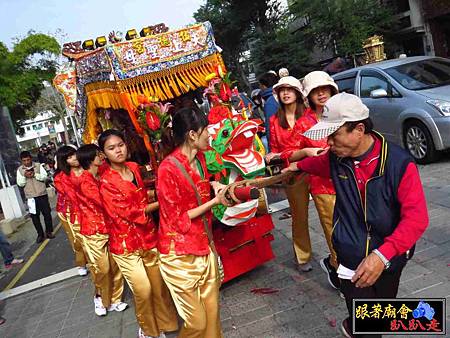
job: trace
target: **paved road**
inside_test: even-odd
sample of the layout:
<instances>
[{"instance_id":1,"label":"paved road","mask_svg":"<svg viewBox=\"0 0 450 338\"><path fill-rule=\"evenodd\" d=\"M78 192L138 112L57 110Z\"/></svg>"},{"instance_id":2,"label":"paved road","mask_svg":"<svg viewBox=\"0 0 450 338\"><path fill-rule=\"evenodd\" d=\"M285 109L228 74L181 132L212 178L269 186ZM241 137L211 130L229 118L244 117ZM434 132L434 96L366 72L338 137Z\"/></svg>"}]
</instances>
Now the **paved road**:
<instances>
[{"instance_id":1,"label":"paved road","mask_svg":"<svg viewBox=\"0 0 450 338\"><path fill-rule=\"evenodd\" d=\"M274 260L223 286L221 294L221 315L225 338L262 337L266 338L307 337L340 337L337 326L346 315L345 304L336 291L330 288L318 264L318 260L326 255L327 248L314 207L310 206L311 237L313 244L313 271L301 275L295 269L291 247L290 220L279 221L280 212L272 215L276 226L273 246L276 256ZM137 326L132 308L122 313L112 313L103 319L93 315L92 296L92 287L89 279L77 277L6 300L3 314L9 321L0 328L0 337L10 338L51 337L66 337L129 338L136 337ZM450 156L440 162L420 168L429 207L430 226L418 244L414 258L408 264L403 274L399 293L400 297L447 297L447 327L450 326L450 235ZM47 256L55 256L70 266L69 259L56 254L65 240L59 235L57 240L49 244ZM278 293L266 295L254 295L249 291L255 287L270 287L280 289ZM128 302L132 304L129 291L124 295Z\"/></svg>"}]
</instances>

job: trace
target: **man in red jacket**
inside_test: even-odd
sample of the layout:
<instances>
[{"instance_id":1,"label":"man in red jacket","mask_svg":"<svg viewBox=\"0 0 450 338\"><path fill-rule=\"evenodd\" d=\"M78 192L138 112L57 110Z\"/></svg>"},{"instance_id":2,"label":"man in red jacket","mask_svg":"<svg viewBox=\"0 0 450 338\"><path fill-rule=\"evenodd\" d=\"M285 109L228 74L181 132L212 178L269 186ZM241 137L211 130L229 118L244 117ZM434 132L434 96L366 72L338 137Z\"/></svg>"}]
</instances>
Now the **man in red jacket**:
<instances>
[{"instance_id":1,"label":"man in red jacket","mask_svg":"<svg viewBox=\"0 0 450 338\"><path fill-rule=\"evenodd\" d=\"M334 213L332 241L337 254L341 283L341 291L345 297L350 317L344 320L342 324L343 333L347 337L352 337L352 299L357 298L396 298L401 273L407 261L412 255L415 244L428 226L427 206L417 167L407 152L398 146L386 141L382 135L372 130L373 124L369 117L369 110L357 96L345 93L334 95L326 104L321 121L303 135L312 139L328 138L328 151L298 162L291 163L285 171L302 171L319 176L331 178L336 190L336 202Z\"/></svg>"}]
</instances>

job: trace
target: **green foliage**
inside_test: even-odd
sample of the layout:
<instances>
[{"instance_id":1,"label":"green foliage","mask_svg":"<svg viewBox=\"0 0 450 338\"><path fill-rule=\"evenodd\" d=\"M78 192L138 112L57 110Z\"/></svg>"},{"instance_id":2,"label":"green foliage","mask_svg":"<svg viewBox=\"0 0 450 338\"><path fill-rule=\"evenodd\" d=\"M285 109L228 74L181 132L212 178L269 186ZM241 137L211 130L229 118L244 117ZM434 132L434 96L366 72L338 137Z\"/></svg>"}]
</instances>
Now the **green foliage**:
<instances>
[{"instance_id":1,"label":"green foliage","mask_svg":"<svg viewBox=\"0 0 450 338\"><path fill-rule=\"evenodd\" d=\"M303 30L307 39L316 45L334 50L336 55L352 55L362 51L362 45L364 40L375 34L382 34L388 30L394 22L394 18L388 7L380 5L380 0L297 0L290 6L290 10L293 15L297 17L306 19L309 23Z\"/></svg>"},{"instance_id":2,"label":"green foliage","mask_svg":"<svg viewBox=\"0 0 450 338\"><path fill-rule=\"evenodd\" d=\"M246 77L250 71L239 60L244 57L244 52L251 50L251 58L250 62L254 63L256 73L261 73L282 65L284 66L303 61L296 58L304 55L297 50L301 47L294 38L288 35L286 22L278 1L263 0L259 1L247 0L207 0L205 4L200 7L193 17L199 22L210 21L213 27L217 44L223 49L223 57L228 69L238 78L241 85L247 82Z\"/></svg>"},{"instance_id":3,"label":"green foliage","mask_svg":"<svg viewBox=\"0 0 450 338\"><path fill-rule=\"evenodd\" d=\"M52 37L42 34L31 34L16 43L11 51L0 41L0 105L5 105L10 109L11 115L14 122L17 127L21 120L31 116L26 114L32 106L36 103L39 98L44 87L42 81L51 81L55 75L56 65L55 57L60 53L60 47L57 41Z\"/></svg>"},{"instance_id":4,"label":"green foliage","mask_svg":"<svg viewBox=\"0 0 450 338\"><path fill-rule=\"evenodd\" d=\"M251 49L254 64L257 73L261 74L269 70L273 70L277 71L283 67L287 68L292 76L299 76L307 71L306 64L309 58L309 51L306 47L305 38L301 32L290 32L288 27L283 27L273 32L261 34L257 40L257 45Z\"/></svg>"}]
</instances>

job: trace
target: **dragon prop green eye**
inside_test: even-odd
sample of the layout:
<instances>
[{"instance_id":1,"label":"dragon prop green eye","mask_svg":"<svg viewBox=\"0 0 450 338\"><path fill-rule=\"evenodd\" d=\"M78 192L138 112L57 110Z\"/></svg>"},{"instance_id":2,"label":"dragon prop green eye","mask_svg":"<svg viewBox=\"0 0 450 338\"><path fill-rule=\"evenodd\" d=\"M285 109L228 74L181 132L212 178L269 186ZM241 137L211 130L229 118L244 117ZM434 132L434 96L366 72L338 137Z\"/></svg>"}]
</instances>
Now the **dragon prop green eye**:
<instances>
[{"instance_id":1,"label":"dragon prop green eye","mask_svg":"<svg viewBox=\"0 0 450 338\"><path fill-rule=\"evenodd\" d=\"M222 131L222 137L228 137L229 135L229 130L225 129Z\"/></svg>"}]
</instances>

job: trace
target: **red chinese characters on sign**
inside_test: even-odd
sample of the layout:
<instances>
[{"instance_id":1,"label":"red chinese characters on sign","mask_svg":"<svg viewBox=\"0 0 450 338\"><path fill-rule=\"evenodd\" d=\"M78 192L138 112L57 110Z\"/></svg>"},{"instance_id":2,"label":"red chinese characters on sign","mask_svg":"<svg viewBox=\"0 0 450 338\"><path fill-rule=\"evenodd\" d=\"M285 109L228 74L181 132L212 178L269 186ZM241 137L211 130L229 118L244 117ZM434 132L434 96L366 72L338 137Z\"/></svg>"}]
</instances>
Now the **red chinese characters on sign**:
<instances>
[{"instance_id":1,"label":"red chinese characters on sign","mask_svg":"<svg viewBox=\"0 0 450 338\"><path fill-rule=\"evenodd\" d=\"M401 331L405 331L418 332L422 331L424 332L428 331L441 332L440 324L437 320L433 319L429 323L424 326L418 319L410 319L408 323L405 319L405 321L401 319L393 319L390 324L390 331L399 331L401 328Z\"/></svg>"},{"instance_id":2,"label":"red chinese characters on sign","mask_svg":"<svg viewBox=\"0 0 450 338\"><path fill-rule=\"evenodd\" d=\"M208 48L208 42L209 32L206 26L202 24L198 24L181 30L168 32L157 35L151 35L131 41L125 41L109 46L113 51L114 55L121 67L125 71L129 71L138 67L152 64L155 62L164 62L203 51Z\"/></svg>"}]
</instances>

